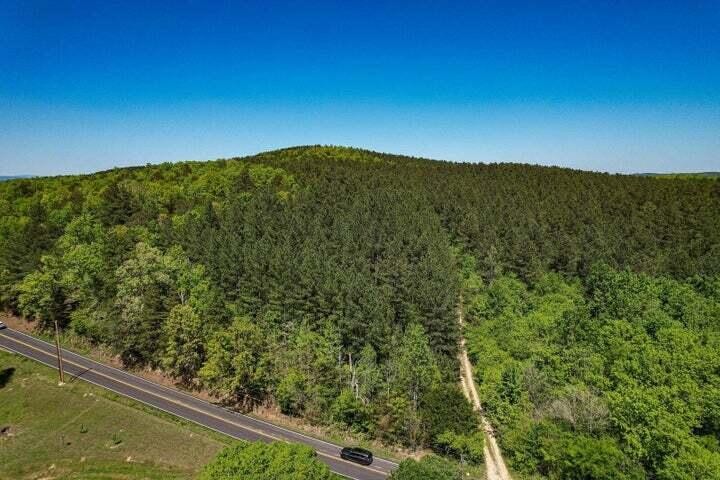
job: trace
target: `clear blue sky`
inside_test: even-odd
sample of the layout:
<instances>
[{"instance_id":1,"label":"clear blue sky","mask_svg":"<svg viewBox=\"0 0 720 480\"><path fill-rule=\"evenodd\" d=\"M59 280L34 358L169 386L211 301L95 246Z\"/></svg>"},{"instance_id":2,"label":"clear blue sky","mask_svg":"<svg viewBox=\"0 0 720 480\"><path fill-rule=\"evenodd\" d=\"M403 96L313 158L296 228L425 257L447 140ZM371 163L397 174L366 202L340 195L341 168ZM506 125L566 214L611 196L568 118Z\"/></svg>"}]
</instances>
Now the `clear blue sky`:
<instances>
[{"instance_id":1,"label":"clear blue sky","mask_svg":"<svg viewBox=\"0 0 720 480\"><path fill-rule=\"evenodd\" d=\"M492 162L510 161L562 165L585 169L626 172L720 170L720 1L664 1L482 2L348 2L208 2L94 1L84 2L8 0L0 8L0 175L88 172L118 166L190 159L214 159L300 144L337 144L453 160Z\"/></svg>"}]
</instances>

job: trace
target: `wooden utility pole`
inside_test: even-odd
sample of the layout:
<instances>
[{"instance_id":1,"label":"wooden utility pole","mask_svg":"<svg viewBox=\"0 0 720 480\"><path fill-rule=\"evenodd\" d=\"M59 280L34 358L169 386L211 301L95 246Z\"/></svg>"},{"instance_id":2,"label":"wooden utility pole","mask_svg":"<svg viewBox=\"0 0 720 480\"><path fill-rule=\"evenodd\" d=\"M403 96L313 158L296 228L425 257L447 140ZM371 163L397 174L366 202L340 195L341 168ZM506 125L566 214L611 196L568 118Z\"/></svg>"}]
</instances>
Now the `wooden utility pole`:
<instances>
[{"instance_id":1,"label":"wooden utility pole","mask_svg":"<svg viewBox=\"0 0 720 480\"><path fill-rule=\"evenodd\" d=\"M58 322L56 318L54 318L55 335L55 339L57 356L57 362L59 374L60 381L60 385L64 384L64 373L62 357L60 345L59 330Z\"/></svg>"}]
</instances>

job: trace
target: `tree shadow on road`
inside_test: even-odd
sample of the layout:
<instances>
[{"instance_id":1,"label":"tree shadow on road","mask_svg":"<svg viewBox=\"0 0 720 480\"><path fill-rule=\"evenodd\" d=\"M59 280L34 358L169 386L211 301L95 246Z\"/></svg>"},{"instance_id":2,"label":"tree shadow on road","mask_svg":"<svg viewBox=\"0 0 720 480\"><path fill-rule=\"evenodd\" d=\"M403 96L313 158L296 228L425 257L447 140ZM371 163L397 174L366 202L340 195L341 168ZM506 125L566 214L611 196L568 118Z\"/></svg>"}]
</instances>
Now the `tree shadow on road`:
<instances>
[{"instance_id":1,"label":"tree shadow on road","mask_svg":"<svg viewBox=\"0 0 720 480\"><path fill-rule=\"evenodd\" d=\"M10 380L14 374L15 373L15 369L14 367L10 367L4 369L0 371L0 389L4 388Z\"/></svg>"}]
</instances>

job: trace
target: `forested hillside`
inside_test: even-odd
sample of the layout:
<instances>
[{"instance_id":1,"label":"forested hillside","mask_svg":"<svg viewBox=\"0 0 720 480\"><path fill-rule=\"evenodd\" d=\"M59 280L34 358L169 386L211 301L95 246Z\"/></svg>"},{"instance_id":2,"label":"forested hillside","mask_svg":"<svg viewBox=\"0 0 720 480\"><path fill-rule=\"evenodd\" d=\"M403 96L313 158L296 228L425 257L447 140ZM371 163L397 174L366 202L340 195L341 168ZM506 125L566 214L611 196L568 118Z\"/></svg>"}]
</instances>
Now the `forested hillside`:
<instances>
[{"instance_id":1,"label":"forested hillside","mask_svg":"<svg viewBox=\"0 0 720 480\"><path fill-rule=\"evenodd\" d=\"M606 472L625 472L633 478L706 478L720 456L720 366L717 355L720 322L720 181L611 175L536 166L457 164L333 147L301 147L212 162L190 162L114 170L91 175L13 180L0 184L0 299L4 307L49 326L56 318L63 328L115 349L126 364L159 366L191 387L204 387L233 403L274 402L285 412L319 423L336 423L387 441L451 451L445 431L472 439L476 421L457 387L458 303L462 292L469 315L469 344L489 413L516 470L556 478L620 478ZM583 459L588 473L578 477L568 470L568 450ZM589 424L575 411L567 403L594 411Z\"/></svg>"}]
</instances>

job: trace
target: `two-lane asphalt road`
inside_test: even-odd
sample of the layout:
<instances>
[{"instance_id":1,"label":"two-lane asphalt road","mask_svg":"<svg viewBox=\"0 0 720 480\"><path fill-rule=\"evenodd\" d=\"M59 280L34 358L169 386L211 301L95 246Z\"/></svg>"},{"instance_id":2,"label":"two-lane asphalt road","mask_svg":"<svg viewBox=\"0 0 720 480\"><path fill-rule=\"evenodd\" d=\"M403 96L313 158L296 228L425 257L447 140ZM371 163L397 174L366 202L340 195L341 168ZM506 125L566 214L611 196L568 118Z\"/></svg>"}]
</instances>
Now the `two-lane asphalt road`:
<instances>
[{"instance_id":1,"label":"two-lane asphalt road","mask_svg":"<svg viewBox=\"0 0 720 480\"><path fill-rule=\"evenodd\" d=\"M244 415L236 413L177 390L163 386L115 368L97 362L63 349L64 364L66 373L177 416L238 439L254 441L285 441L305 444L311 447L317 452L318 458L328 465L332 471L352 479L361 480L378 480L385 479L393 469L397 467L395 463L376 457L372 465L367 467L348 462L338 456L342 447L317 439ZM8 328L0 331L0 347L38 361L56 368L55 346L51 344L17 331Z\"/></svg>"}]
</instances>

